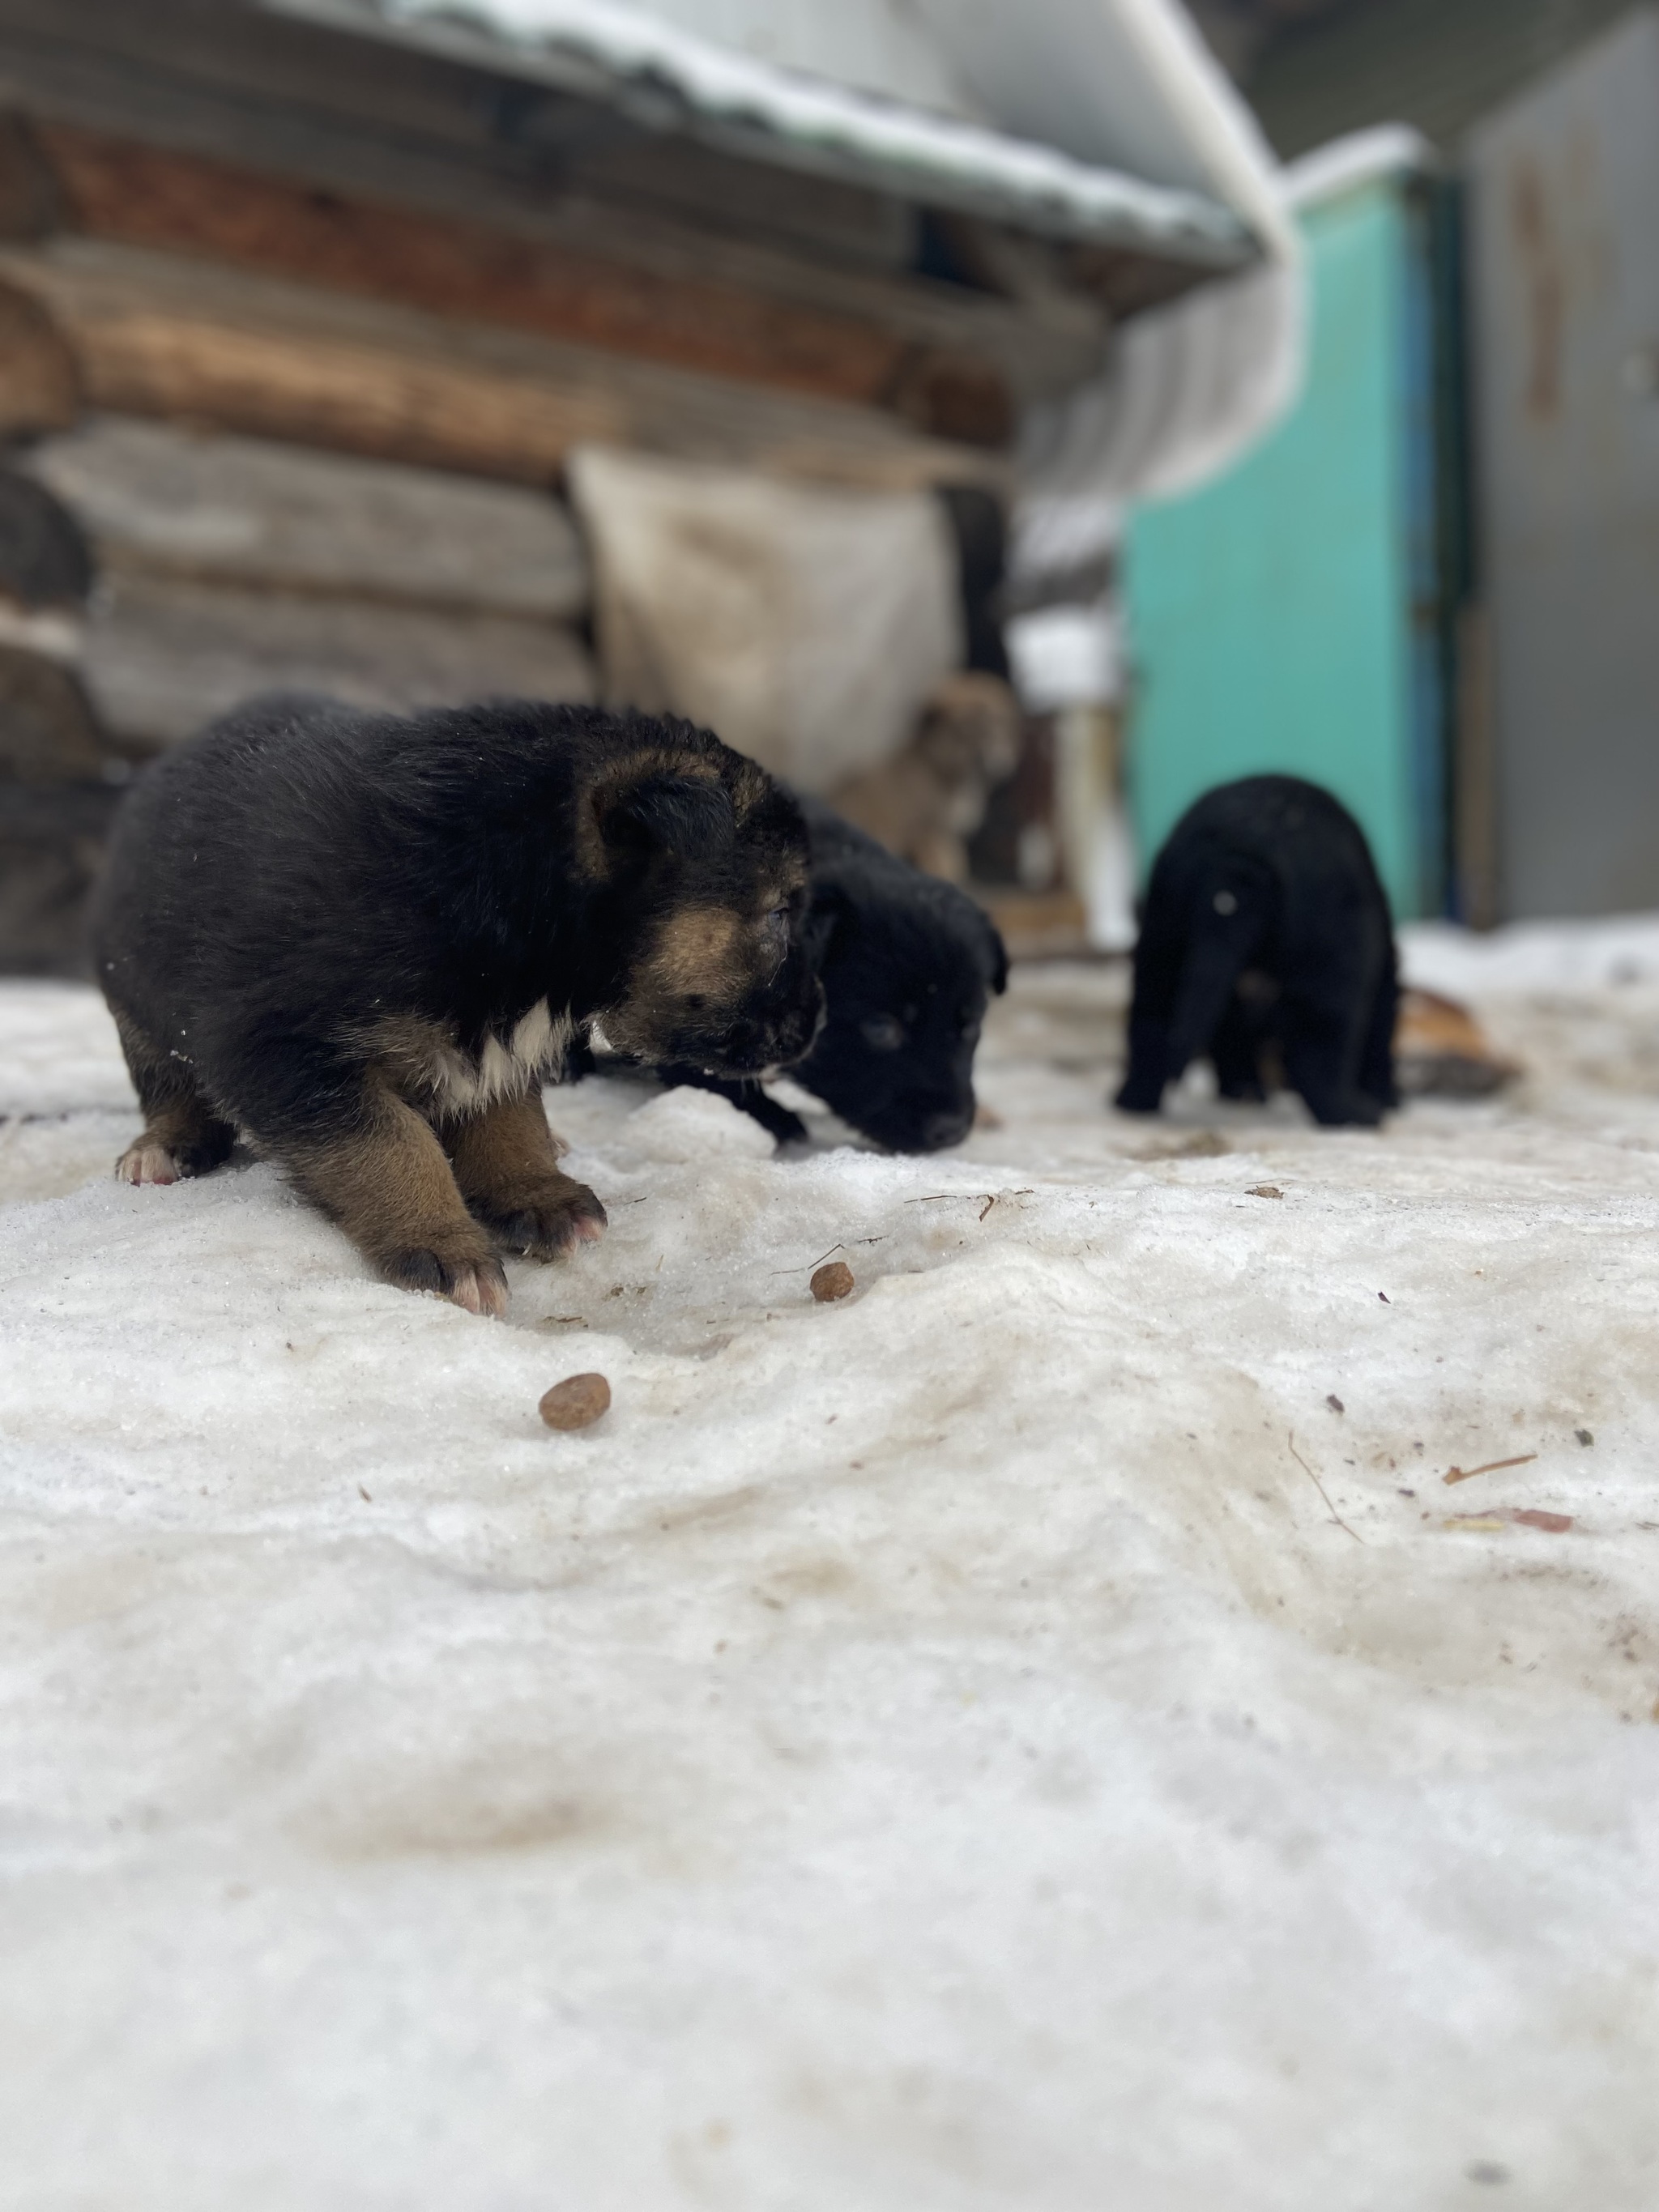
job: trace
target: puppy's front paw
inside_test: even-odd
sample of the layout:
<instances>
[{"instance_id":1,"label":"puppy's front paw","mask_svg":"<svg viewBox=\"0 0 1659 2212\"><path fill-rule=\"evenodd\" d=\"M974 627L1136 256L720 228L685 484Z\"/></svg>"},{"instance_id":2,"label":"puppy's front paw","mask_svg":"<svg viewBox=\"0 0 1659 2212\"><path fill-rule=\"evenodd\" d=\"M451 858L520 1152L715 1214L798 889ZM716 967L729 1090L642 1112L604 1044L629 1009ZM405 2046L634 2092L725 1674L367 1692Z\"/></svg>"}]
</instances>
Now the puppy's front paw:
<instances>
[{"instance_id":1,"label":"puppy's front paw","mask_svg":"<svg viewBox=\"0 0 1659 2212\"><path fill-rule=\"evenodd\" d=\"M510 1297L503 1268L495 1258L447 1258L434 1249L416 1248L392 1254L382 1264L386 1279L400 1288L437 1294L475 1314L493 1317L505 1312Z\"/></svg>"},{"instance_id":2,"label":"puppy's front paw","mask_svg":"<svg viewBox=\"0 0 1659 2212\"><path fill-rule=\"evenodd\" d=\"M562 1176L556 1182L527 1195L524 1203L491 1214L492 1224L507 1250L546 1261L568 1255L581 1242L598 1240L608 1224L605 1209L592 1189Z\"/></svg>"},{"instance_id":3,"label":"puppy's front paw","mask_svg":"<svg viewBox=\"0 0 1659 2212\"><path fill-rule=\"evenodd\" d=\"M115 1170L116 1177L131 1185L167 1185L181 1179L183 1170L170 1150L148 1133L135 1140L118 1158Z\"/></svg>"}]
</instances>

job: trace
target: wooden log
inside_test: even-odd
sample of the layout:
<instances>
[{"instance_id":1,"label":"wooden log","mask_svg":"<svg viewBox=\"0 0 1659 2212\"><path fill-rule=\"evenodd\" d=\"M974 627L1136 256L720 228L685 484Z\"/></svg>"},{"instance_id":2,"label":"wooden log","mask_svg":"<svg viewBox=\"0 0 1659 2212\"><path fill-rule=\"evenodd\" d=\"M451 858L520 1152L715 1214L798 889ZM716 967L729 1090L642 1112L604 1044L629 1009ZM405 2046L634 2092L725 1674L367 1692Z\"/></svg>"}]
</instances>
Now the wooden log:
<instances>
[{"instance_id":1,"label":"wooden log","mask_svg":"<svg viewBox=\"0 0 1659 2212\"><path fill-rule=\"evenodd\" d=\"M920 428L976 444L1003 446L1013 434L1013 405L1000 373L987 361L917 347L873 325L688 274L672 277L468 222L302 187L251 170L48 122L38 130L73 224L97 236L150 249L209 256L270 274L775 387L863 405L896 407Z\"/></svg>"},{"instance_id":2,"label":"wooden log","mask_svg":"<svg viewBox=\"0 0 1659 2212\"><path fill-rule=\"evenodd\" d=\"M87 539L75 519L46 486L14 470L0 469L0 598L27 610L79 607L84 603L92 586L94 564Z\"/></svg>"},{"instance_id":3,"label":"wooden log","mask_svg":"<svg viewBox=\"0 0 1659 2212\"><path fill-rule=\"evenodd\" d=\"M55 507L59 500L90 536L104 571L136 568L227 582L270 583L306 590L560 620L580 615L590 596L585 551L568 511L548 495L430 471L118 416L99 416L64 436L42 441L18 464L39 483L0 476L0 588L16 564L8 562L8 483Z\"/></svg>"},{"instance_id":4,"label":"wooden log","mask_svg":"<svg viewBox=\"0 0 1659 2212\"><path fill-rule=\"evenodd\" d=\"M88 936L88 908L120 795L115 787L75 784L40 787L0 783L0 973L66 977L90 976L91 963Z\"/></svg>"},{"instance_id":5,"label":"wooden log","mask_svg":"<svg viewBox=\"0 0 1659 2212\"><path fill-rule=\"evenodd\" d=\"M262 589L234 588L131 572L111 579L88 623L82 666L88 693L109 729L131 742L161 745L190 736L208 720L255 695L277 690L320 690L370 708L399 710L499 696L586 701L595 693L592 662L574 634L553 625L490 615L447 614Z\"/></svg>"},{"instance_id":6,"label":"wooden log","mask_svg":"<svg viewBox=\"0 0 1659 2212\"><path fill-rule=\"evenodd\" d=\"M897 489L941 482L978 482L1006 489L1008 468L1000 455L915 434L890 414L784 394L550 342L92 240L67 238L36 249L0 249L0 282L27 299L77 374L88 404L107 411L161 417L532 484L553 483L573 446L592 441L754 468L815 481ZM0 380L0 431L18 428Z\"/></svg>"},{"instance_id":7,"label":"wooden log","mask_svg":"<svg viewBox=\"0 0 1659 2212\"><path fill-rule=\"evenodd\" d=\"M0 238L15 241L37 240L62 227L68 215L56 177L29 125L21 116L0 113Z\"/></svg>"},{"instance_id":8,"label":"wooden log","mask_svg":"<svg viewBox=\"0 0 1659 2212\"><path fill-rule=\"evenodd\" d=\"M64 428L76 421L82 406L81 384L75 356L52 319L36 298L9 287L0 286L0 431L16 436Z\"/></svg>"},{"instance_id":9,"label":"wooden log","mask_svg":"<svg viewBox=\"0 0 1659 2212\"><path fill-rule=\"evenodd\" d=\"M0 644L0 781L37 787L68 782L102 782L119 769L119 763L76 674L55 660L10 644Z\"/></svg>"}]
</instances>

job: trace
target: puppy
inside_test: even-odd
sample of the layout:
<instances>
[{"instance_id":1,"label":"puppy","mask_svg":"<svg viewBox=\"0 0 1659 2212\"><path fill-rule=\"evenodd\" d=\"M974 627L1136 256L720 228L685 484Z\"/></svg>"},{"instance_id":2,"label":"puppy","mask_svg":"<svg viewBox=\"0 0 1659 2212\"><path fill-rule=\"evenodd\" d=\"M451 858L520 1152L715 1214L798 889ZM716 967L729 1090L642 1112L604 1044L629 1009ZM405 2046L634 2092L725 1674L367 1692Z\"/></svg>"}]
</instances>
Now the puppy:
<instances>
[{"instance_id":1,"label":"puppy","mask_svg":"<svg viewBox=\"0 0 1659 2212\"><path fill-rule=\"evenodd\" d=\"M1009 684L994 674L969 670L945 678L925 702L912 741L893 760L848 779L832 794L839 811L887 848L929 873L958 884L968 878L967 840L982 825L991 790L1012 773L1018 763L1021 724L1018 702Z\"/></svg>"},{"instance_id":2,"label":"puppy","mask_svg":"<svg viewBox=\"0 0 1659 2212\"><path fill-rule=\"evenodd\" d=\"M1176 826L1152 869L1135 957L1127 1079L1115 1103L1128 1112L1157 1112L1165 1087L1199 1054L1211 1056L1224 1097L1261 1100L1273 1055L1320 1124L1375 1126L1398 1099L1391 1054L1398 992L1395 951L1386 896L1360 827L1330 793L1297 778L1266 775L1218 787L1199 800Z\"/></svg>"},{"instance_id":3,"label":"puppy","mask_svg":"<svg viewBox=\"0 0 1659 2212\"><path fill-rule=\"evenodd\" d=\"M805 935L824 993L824 1023L807 1056L788 1073L860 1132L896 1152L927 1152L959 1143L974 1124L973 1064L988 997L1006 988L1008 961L1000 937L981 908L964 893L912 867L819 801L801 799L811 841L811 900ZM684 1066L662 1068L663 1079L719 1090L782 1141L805 1138L805 1125L754 1079L732 1084Z\"/></svg>"},{"instance_id":4,"label":"puppy","mask_svg":"<svg viewBox=\"0 0 1659 2212\"><path fill-rule=\"evenodd\" d=\"M599 1200L561 1170L539 1093L574 1032L600 1020L615 1045L652 1060L688 1058L738 1077L799 1056L813 1040L823 998L803 942L808 841L799 808L762 770L690 724L514 701L392 718L318 698L257 702L161 760L133 793L117 830L94 918L94 957L147 1122L117 1167L129 1182L163 1182L215 1168L244 1131L396 1285L441 1292L473 1312L499 1313L508 1297L497 1247L550 1260L605 1227Z\"/></svg>"}]
</instances>

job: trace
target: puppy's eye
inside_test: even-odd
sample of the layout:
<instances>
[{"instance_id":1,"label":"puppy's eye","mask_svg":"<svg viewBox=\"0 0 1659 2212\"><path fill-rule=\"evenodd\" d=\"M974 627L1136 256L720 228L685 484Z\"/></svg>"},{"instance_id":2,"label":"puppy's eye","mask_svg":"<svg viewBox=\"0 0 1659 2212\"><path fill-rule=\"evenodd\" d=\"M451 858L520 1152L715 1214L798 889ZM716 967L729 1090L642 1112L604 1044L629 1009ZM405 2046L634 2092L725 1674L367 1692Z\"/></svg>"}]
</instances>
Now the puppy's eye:
<instances>
[{"instance_id":1,"label":"puppy's eye","mask_svg":"<svg viewBox=\"0 0 1659 2212\"><path fill-rule=\"evenodd\" d=\"M866 1020L860 1024L860 1033L865 1042L875 1049L884 1051L896 1050L904 1043L905 1033L902 1024L892 1015L884 1014Z\"/></svg>"},{"instance_id":2,"label":"puppy's eye","mask_svg":"<svg viewBox=\"0 0 1659 2212\"><path fill-rule=\"evenodd\" d=\"M775 906L763 917L762 928L765 934L780 942L787 938L790 910L787 903Z\"/></svg>"}]
</instances>

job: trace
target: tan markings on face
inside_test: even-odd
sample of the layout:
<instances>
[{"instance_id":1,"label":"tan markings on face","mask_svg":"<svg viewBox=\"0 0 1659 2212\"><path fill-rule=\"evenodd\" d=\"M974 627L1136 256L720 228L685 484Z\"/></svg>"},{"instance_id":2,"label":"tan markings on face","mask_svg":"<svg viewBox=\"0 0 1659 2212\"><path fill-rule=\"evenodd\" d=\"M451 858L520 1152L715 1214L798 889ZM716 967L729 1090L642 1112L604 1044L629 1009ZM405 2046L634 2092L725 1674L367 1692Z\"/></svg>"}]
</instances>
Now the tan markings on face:
<instances>
[{"instance_id":1,"label":"tan markings on face","mask_svg":"<svg viewBox=\"0 0 1659 2212\"><path fill-rule=\"evenodd\" d=\"M725 908L690 908L671 915L664 924L646 963L651 983L657 992L677 996L699 995L719 1000L733 995L752 980L753 951L741 944L744 928L739 915Z\"/></svg>"},{"instance_id":2,"label":"tan markings on face","mask_svg":"<svg viewBox=\"0 0 1659 2212\"><path fill-rule=\"evenodd\" d=\"M770 980L778 964L778 951L759 921L724 907L690 907L665 917L632 974L625 997L604 1012L604 1033L613 1048L651 1058L690 1012L704 1025L736 1015L748 994Z\"/></svg>"}]
</instances>

